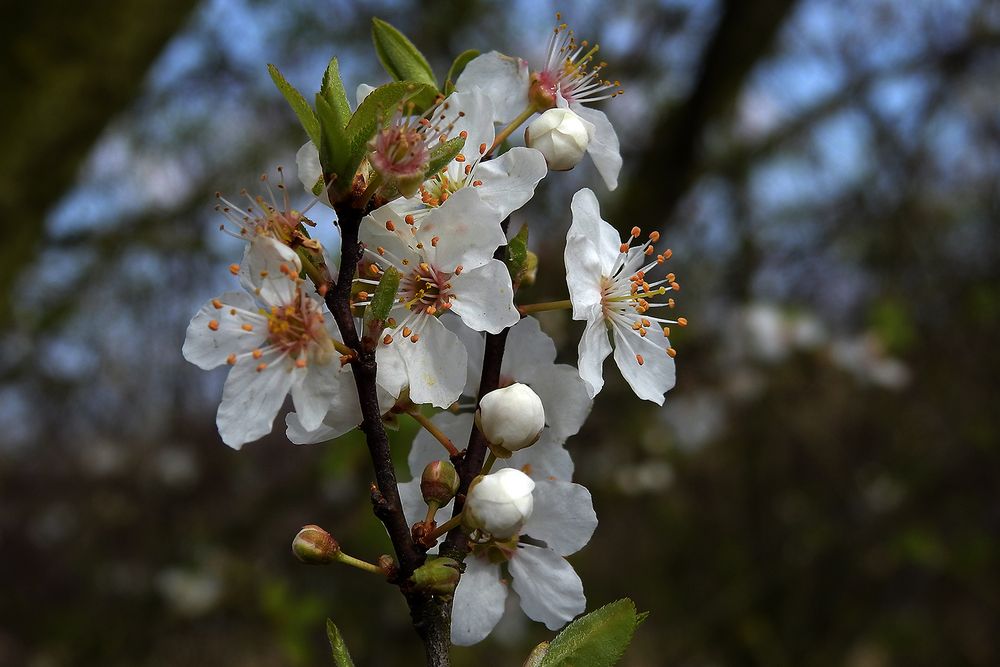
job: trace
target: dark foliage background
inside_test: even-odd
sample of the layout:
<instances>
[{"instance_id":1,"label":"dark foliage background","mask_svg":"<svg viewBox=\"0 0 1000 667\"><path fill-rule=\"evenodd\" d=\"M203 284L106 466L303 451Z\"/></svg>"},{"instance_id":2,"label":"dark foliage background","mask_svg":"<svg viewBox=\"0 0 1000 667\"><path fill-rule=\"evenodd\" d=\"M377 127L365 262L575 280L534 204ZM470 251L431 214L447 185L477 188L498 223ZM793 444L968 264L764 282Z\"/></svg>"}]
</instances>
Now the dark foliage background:
<instances>
[{"instance_id":1,"label":"dark foliage background","mask_svg":"<svg viewBox=\"0 0 1000 667\"><path fill-rule=\"evenodd\" d=\"M627 594L651 612L624 664L689 666L728 665L995 665L1000 663L1000 424L997 419L1000 316L1000 8L989 0L720 0L621 3L577 2L561 8L580 34L596 40L627 93L605 107L620 129L626 165L618 192L595 187L609 218L621 227L659 228L674 250L683 311L693 324L677 336L679 381L663 409L634 400L619 379L609 382L583 432L570 441L580 481L593 490L601 524L590 546L574 558L593 608ZM71 3L50 1L11 7L3 23L0 192L0 665L325 665L323 620L335 619L361 665L413 664L419 648L396 592L361 573L299 566L287 548L298 526L315 521L331 529L352 553L373 558L389 548L364 499L370 474L364 448L352 437L322 446L294 447L275 436L234 453L218 440L213 421L224 372L205 374L184 363L179 353L187 319L223 283L237 247L216 230L212 192L234 193L277 164L291 165L303 135L268 80L264 63L276 62L300 89L313 90L330 55L338 54L351 84L383 80L368 41L368 21L376 14L408 32L441 74L462 49L486 46L536 59L557 7L524 1L332 2L228 0ZM524 217L543 263L530 300L563 298L561 246L571 193L597 176L588 165L548 180ZM455 664L519 665L531 646L550 634L514 613L481 647L455 650ZM559 313L542 322L572 364L579 327ZM399 432L396 450L402 461L413 423Z\"/></svg>"}]
</instances>

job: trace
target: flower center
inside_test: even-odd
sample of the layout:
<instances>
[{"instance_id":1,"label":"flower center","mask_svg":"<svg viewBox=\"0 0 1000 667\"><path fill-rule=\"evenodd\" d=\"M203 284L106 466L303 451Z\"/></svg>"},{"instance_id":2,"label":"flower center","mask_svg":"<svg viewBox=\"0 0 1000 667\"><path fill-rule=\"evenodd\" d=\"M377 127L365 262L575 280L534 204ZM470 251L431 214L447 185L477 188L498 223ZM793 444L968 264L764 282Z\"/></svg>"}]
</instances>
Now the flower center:
<instances>
[{"instance_id":1,"label":"flower center","mask_svg":"<svg viewBox=\"0 0 1000 667\"><path fill-rule=\"evenodd\" d=\"M311 344L318 343L323 354L320 360L325 360L326 354L333 348L324 324L324 317L317 302L305 295L297 289L294 302L284 306L272 306L270 311L261 311L267 317L268 335L268 342L274 347L296 359L300 358Z\"/></svg>"},{"instance_id":2,"label":"flower center","mask_svg":"<svg viewBox=\"0 0 1000 667\"><path fill-rule=\"evenodd\" d=\"M591 46L587 40L577 42L573 30L569 29L566 23L558 23L550 37L545 64L542 70L536 73L533 79L533 86L537 86L541 99L549 99L554 107L556 93L560 93L568 101L582 104L615 97L623 93L620 82L601 79L601 73L608 64L604 62L594 63L594 58L599 50L599 45L595 44ZM561 20L561 15L556 13L557 22Z\"/></svg>"},{"instance_id":3,"label":"flower center","mask_svg":"<svg viewBox=\"0 0 1000 667\"><path fill-rule=\"evenodd\" d=\"M662 327L663 335L669 338L670 332L669 325L687 326L687 319L682 317L674 319L653 316L647 313L654 308L667 308L672 310L675 306L674 297L668 297L665 302L650 302L654 297L681 290L674 273L667 273L664 278L650 282L647 273L659 267L672 257L672 251L668 249L658 255L653 244L659 240L659 233L655 231L650 233L647 241L642 245L634 247L630 244L641 235L641 229L633 226L628 242L622 243L610 276L602 275L600 281L602 309L604 317L607 321L625 325L642 337L647 336L647 330L654 326ZM672 346L665 349L672 358L676 353ZM637 359L641 365L643 361L640 355Z\"/></svg>"},{"instance_id":4,"label":"flower center","mask_svg":"<svg viewBox=\"0 0 1000 667\"><path fill-rule=\"evenodd\" d=\"M220 224L220 229L232 236L246 240L259 236L274 238L286 244L298 233L299 224L316 225L304 215L320 198L315 199L301 211L292 208L287 189L284 183L283 169L278 166L279 181L275 186L278 193L277 197L266 174L259 177L264 186L267 196L260 194L252 197L245 188L240 193L248 202L245 209L216 192L216 197L219 201L215 208L226 218L227 223Z\"/></svg>"},{"instance_id":5,"label":"flower center","mask_svg":"<svg viewBox=\"0 0 1000 667\"><path fill-rule=\"evenodd\" d=\"M380 132L375 139L370 159L375 169L387 177L405 178L422 175L429 161L429 147L420 125L410 125L409 119L391 125Z\"/></svg>"},{"instance_id":6,"label":"flower center","mask_svg":"<svg viewBox=\"0 0 1000 667\"><path fill-rule=\"evenodd\" d=\"M451 307L451 302L454 297L449 280L454 274L442 271L425 262L421 262L409 273L401 279L399 291L400 301L412 312L425 312L430 315L434 315Z\"/></svg>"}]
</instances>

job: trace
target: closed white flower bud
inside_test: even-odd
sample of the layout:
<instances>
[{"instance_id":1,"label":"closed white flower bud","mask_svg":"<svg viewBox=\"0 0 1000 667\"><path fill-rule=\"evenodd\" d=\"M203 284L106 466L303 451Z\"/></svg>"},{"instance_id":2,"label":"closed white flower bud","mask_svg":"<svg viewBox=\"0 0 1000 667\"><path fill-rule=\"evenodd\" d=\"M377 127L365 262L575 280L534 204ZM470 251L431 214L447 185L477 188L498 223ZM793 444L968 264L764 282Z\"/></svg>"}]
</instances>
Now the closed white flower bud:
<instances>
[{"instance_id":1,"label":"closed white flower bud","mask_svg":"<svg viewBox=\"0 0 1000 667\"><path fill-rule=\"evenodd\" d=\"M577 165L587 150L594 131L594 126L569 109L561 108L552 108L543 113L529 125L525 132L526 144L542 153L550 169L560 171L571 169Z\"/></svg>"},{"instance_id":2,"label":"closed white flower bud","mask_svg":"<svg viewBox=\"0 0 1000 667\"><path fill-rule=\"evenodd\" d=\"M489 443L495 455L501 458L509 458L512 452L528 447L537 441L545 424L544 408L538 395L529 387L520 383L516 383L490 392L481 399L479 411L477 415L477 424Z\"/></svg>"},{"instance_id":3,"label":"closed white flower bud","mask_svg":"<svg viewBox=\"0 0 1000 667\"><path fill-rule=\"evenodd\" d=\"M533 507L532 491L535 485L534 481L521 471L513 468L506 468L476 479L468 492L463 514L463 522L467 528L479 529L488 533L497 538L508 538L516 535L532 513Z\"/></svg>"}]
</instances>

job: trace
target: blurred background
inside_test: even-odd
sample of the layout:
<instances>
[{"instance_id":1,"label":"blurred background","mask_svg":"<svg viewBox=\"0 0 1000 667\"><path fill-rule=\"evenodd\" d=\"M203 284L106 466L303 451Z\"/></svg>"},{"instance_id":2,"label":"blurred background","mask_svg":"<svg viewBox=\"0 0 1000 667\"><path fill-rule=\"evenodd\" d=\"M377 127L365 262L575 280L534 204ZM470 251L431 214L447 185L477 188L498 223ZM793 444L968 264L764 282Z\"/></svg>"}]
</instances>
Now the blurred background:
<instances>
[{"instance_id":1,"label":"blurred background","mask_svg":"<svg viewBox=\"0 0 1000 667\"><path fill-rule=\"evenodd\" d=\"M618 191L604 189L588 161L569 174L553 174L513 224L528 223L542 269L525 302L565 298L561 250L573 191L593 184L607 217L621 228L661 229L683 288L678 303L692 325L675 336L679 380L663 408L635 400L613 369L585 429L569 442L580 482L592 489L601 523L589 547L571 559L583 578L591 609L627 594L651 614L623 663L631 666L790 665L1000 665L1000 423L997 385L1000 374L1000 5L990 0L675 0L659 2L403 1L109 0L96 4L49 1L13 5L4 12L0 134L0 665L327 665L323 621L338 622L359 665L417 665L420 648L397 591L354 571L300 566L288 550L298 527L314 521L330 529L351 553L371 559L391 548L368 508L369 462L359 439L296 448L280 433L235 453L219 441L213 422L225 372L202 373L179 355L187 322L202 302L229 285L238 243L218 232L213 192L234 194L280 164L290 167L305 136L269 79L264 64L274 62L301 91L315 91L329 56L339 55L348 87L384 81L367 36L373 14L405 30L442 74L465 48L498 49L538 63L556 10L600 50L626 94L604 105L621 136L625 165ZM520 665L530 646L552 634L512 613L482 646L454 651L455 665ZM579 326L561 312L543 320L566 363L575 363ZM402 461L414 425L406 422L395 440Z\"/></svg>"}]
</instances>

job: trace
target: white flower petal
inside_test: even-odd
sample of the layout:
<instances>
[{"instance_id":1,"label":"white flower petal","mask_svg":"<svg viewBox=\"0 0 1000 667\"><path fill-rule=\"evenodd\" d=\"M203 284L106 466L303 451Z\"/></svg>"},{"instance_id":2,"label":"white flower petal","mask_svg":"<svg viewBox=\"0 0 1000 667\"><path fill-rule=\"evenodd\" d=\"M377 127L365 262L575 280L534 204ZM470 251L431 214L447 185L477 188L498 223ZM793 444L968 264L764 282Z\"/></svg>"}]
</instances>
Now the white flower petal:
<instances>
[{"instance_id":1,"label":"white flower petal","mask_svg":"<svg viewBox=\"0 0 1000 667\"><path fill-rule=\"evenodd\" d=\"M331 406L341 393L349 400L338 401L339 403L358 402L356 388L349 370L341 368L338 359L334 359L324 364L317 362L310 363L304 370L306 375L301 382L293 385L291 391L294 405L300 425L305 431L312 431L320 427Z\"/></svg>"},{"instance_id":2,"label":"white flower petal","mask_svg":"<svg viewBox=\"0 0 1000 667\"><path fill-rule=\"evenodd\" d=\"M446 329L436 317L422 316L422 323L419 327L420 339L415 343L400 336L391 344L397 346L406 368L411 399L416 403L428 403L441 408L447 408L458 399L465 384L467 355L464 347L456 335Z\"/></svg>"},{"instance_id":3,"label":"white flower petal","mask_svg":"<svg viewBox=\"0 0 1000 667\"><path fill-rule=\"evenodd\" d=\"M466 348L468 354L467 367L467 380L463 393L468 396L474 396L478 393L481 377L481 372L485 347L485 338L483 332L476 331L466 326L460 317L450 313L441 316L441 320L447 328L457 334Z\"/></svg>"},{"instance_id":4,"label":"white flower petal","mask_svg":"<svg viewBox=\"0 0 1000 667\"><path fill-rule=\"evenodd\" d=\"M572 318L578 320L587 319L587 314L595 307L600 307L603 297L602 277L604 270L602 259L597 247L590 238L579 235L570 235L567 239L564 254L567 286L572 306Z\"/></svg>"},{"instance_id":5,"label":"white flower petal","mask_svg":"<svg viewBox=\"0 0 1000 667\"><path fill-rule=\"evenodd\" d=\"M495 212L480 199L475 187L461 188L439 207L433 210L420 220L417 240L422 241L429 263L445 271L452 272L456 266L462 265L465 270L470 270L491 261L496 248L507 243L500 224L500 219ZM431 241L437 236L436 244Z\"/></svg>"},{"instance_id":6,"label":"white flower petal","mask_svg":"<svg viewBox=\"0 0 1000 667\"><path fill-rule=\"evenodd\" d=\"M600 303L592 307L586 328L578 347L579 356L578 363L580 376L586 385L590 398L596 396L601 390L604 384L603 375L603 363L612 350L605 322L602 315Z\"/></svg>"},{"instance_id":7,"label":"white flower petal","mask_svg":"<svg viewBox=\"0 0 1000 667\"><path fill-rule=\"evenodd\" d=\"M576 434L582 426L590 412L593 402L589 395L587 386L581 378L578 369L561 363L544 367L544 372L539 373L528 383L541 399L545 407L546 421L556 437L564 440Z\"/></svg>"},{"instance_id":8,"label":"white flower petal","mask_svg":"<svg viewBox=\"0 0 1000 667\"><path fill-rule=\"evenodd\" d=\"M506 343L506 348L517 353L504 355L501 370L501 378L505 378L531 385L537 376L546 374L553 367L556 356L556 347L551 338L542 331L538 319L529 316L522 319L510 329Z\"/></svg>"},{"instance_id":9,"label":"white flower petal","mask_svg":"<svg viewBox=\"0 0 1000 667\"><path fill-rule=\"evenodd\" d=\"M505 218L530 200L538 183L548 173L545 159L539 151L524 147L514 147L494 159L478 164L474 171L475 179L482 181L482 185L476 187L481 199L496 212L500 219Z\"/></svg>"},{"instance_id":10,"label":"white flower petal","mask_svg":"<svg viewBox=\"0 0 1000 667\"><path fill-rule=\"evenodd\" d=\"M391 204L387 204L374 211L363 219L359 231L359 240L373 252L377 252L377 248L382 247L387 253L387 257L399 268L399 262L406 260L415 264L423 261L415 248L416 241L412 237L409 226L404 223L403 216L396 213ZM390 222L396 231L389 231L386 226L386 222ZM366 259L373 259L370 255Z\"/></svg>"},{"instance_id":11,"label":"white flower petal","mask_svg":"<svg viewBox=\"0 0 1000 667\"><path fill-rule=\"evenodd\" d=\"M513 578L512 585L521 599L521 608L530 618L544 623L549 630L557 630L585 610L586 604L582 582L570 564L553 550L522 544L508 565Z\"/></svg>"},{"instance_id":12,"label":"white flower petal","mask_svg":"<svg viewBox=\"0 0 1000 667\"><path fill-rule=\"evenodd\" d=\"M464 272L451 278L452 290L454 298L451 304L451 311L462 318L463 322L472 329L496 334L519 321L520 316L513 304L513 290L509 273L503 262L491 259L484 265Z\"/></svg>"},{"instance_id":13,"label":"white flower petal","mask_svg":"<svg viewBox=\"0 0 1000 667\"><path fill-rule=\"evenodd\" d=\"M313 189L322 180L322 168L317 147L312 141L308 141L296 152L296 159L297 175L304 188L308 194L313 195Z\"/></svg>"},{"instance_id":14,"label":"white flower petal","mask_svg":"<svg viewBox=\"0 0 1000 667\"><path fill-rule=\"evenodd\" d=\"M505 123L511 121L527 107L529 82L530 76L527 62L521 59L509 57L494 51L481 55L470 61L455 83L456 90L463 91L480 88L494 105L495 122Z\"/></svg>"},{"instance_id":15,"label":"white flower petal","mask_svg":"<svg viewBox=\"0 0 1000 667\"><path fill-rule=\"evenodd\" d=\"M296 280L301 269L301 262L295 251L272 237L255 236L246 247L243 260L240 267L240 282L247 291L258 296L268 305L286 305L292 302L298 288Z\"/></svg>"},{"instance_id":16,"label":"white flower petal","mask_svg":"<svg viewBox=\"0 0 1000 667\"><path fill-rule=\"evenodd\" d=\"M205 370L209 370L225 363L230 354L241 355L263 345L267 337L266 320L256 312L257 306L254 300L245 292L226 292L218 298L205 303L192 319L188 327L182 353L186 360ZM241 327L248 323L253 329L249 333ZM221 304L222 308L216 308L215 303Z\"/></svg>"},{"instance_id":17,"label":"white flower petal","mask_svg":"<svg viewBox=\"0 0 1000 667\"><path fill-rule=\"evenodd\" d=\"M625 324L617 324L613 327L615 342L614 358L623 376L638 397L662 405L665 393L675 385L675 368L674 361L666 352L669 343L658 326L647 327L647 334L644 338ZM642 355L643 363L639 363L636 355Z\"/></svg>"},{"instance_id":18,"label":"white flower petal","mask_svg":"<svg viewBox=\"0 0 1000 667\"><path fill-rule=\"evenodd\" d=\"M448 178L461 182L465 180L464 165L473 163L479 156L479 147L484 143L488 150L494 141L493 108L491 100L480 90L475 88L470 90L455 92L445 100L446 107L437 117L444 116L439 124L445 126L452 125L452 129L449 133L449 137L458 137L463 130L467 134L462 152L468 159L463 163L452 160L447 167Z\"/></svg>"},{"instance_id":19,"label":"white flower petal","mask_svg":"<svg viewBox=\"0 0 1000 667\"><path fill-rule=\"evenodd\" d=\"M572 223L567 237L582 236L592 241L600 258L603 275L610 277L615 263L620 253L621 238L617 230L601 217L599 203L593 191L587 188L583 188L574 195L571 203Z\"/></svg>"},{"instance_id":20,"label":"white flower petal","mask_svg":"<svg viewBox=\"0 0 1000 667\"><path fill-rule=\"evenodd\" d=\"M574 470L574 465L570 455L563 445L564 440L556 436L551 429L545 427L539 439L534 445L516 452L510 458L497 461L496 469L507 467L519 469L529 475L533 480L549 480L554 479L567 481L571 480Z\"/></svg>"},{"instance_id":21,"label":"white flower petal","mask_svg":"<svg viewBox=\"0 0 1000 667\"><path fill-rule=\"evenodd\" d=\"M455 645L468 646L478 643L488 636L503 615L508 588L500 581L500 566L475 556L471 556L465 561L466 569L456 589L453 603L451 637Z\"/></svg>"},{"instance_id":22,"label":"white flower petal","mask_svg":"<svg viewBox=\"0 0 1000 667\"><path fill-rule=\"evenodd\" d=\"M222 399L218 410L216 423L223 441L234 449L238 449L247 442L254 441L270 433L274 419L281 407L294 379L293 365L287 363L287 358L278 360L277 355L265 355L260 361L249 358L238 361L231 370L224 387ZM269 363L265 370L257 371L259 363Z\"/></svg>"},{"instance_id":23,"label":"white flower petal","mask_svg":"<svg viewBox=\"0 0 1000 667\"><path fill-rule=\"evenodd\" d=\"M534 511L520 533L545 542L549 548L562 556L567 556L580 550L588 543L597 526L598 522L590 492L584 486L566 481L539 480L534 490Z\"/></svg>"},{"instance_id":24,"label":"white flower petal","mask_svg":"<svg viewBox=\"0 0 1000 667\"><path fill-rule=\"evenodd\" d=\"M575 112L594 126L594 132L587 150L609 190L616 190L618 181L618 177L622 164L619 141L614 128L603 112L596 109L588 108L579 104L572 104L571 107Z\"/></svg>"},{"instance_id":25,"label":"white flower petal","mask_svg":"<svg viewBox=\"0 0 1000 667\"><path fill-rule=\"evenodd\" d=\"M365 83L360 83L356 89L356 105L359 106L370 94L376 90L376 87Z\"/></svg>"},{"instance_id":26,"label":"white flower petal","mask_svg":"<svg viewBox=\"0 0 1000 667\"><path fill-rule=\"evenodd\" d=\"M403 389L408 385L408 380L406 366L401 353L401 347L396 344L387 345L380 343L376 350L377 377L376 382L379 387L393 397L398 398ZM390 314L395 317L405 317L406 309L399 308L393 310Z\"/></svg>"}]
</instances>

